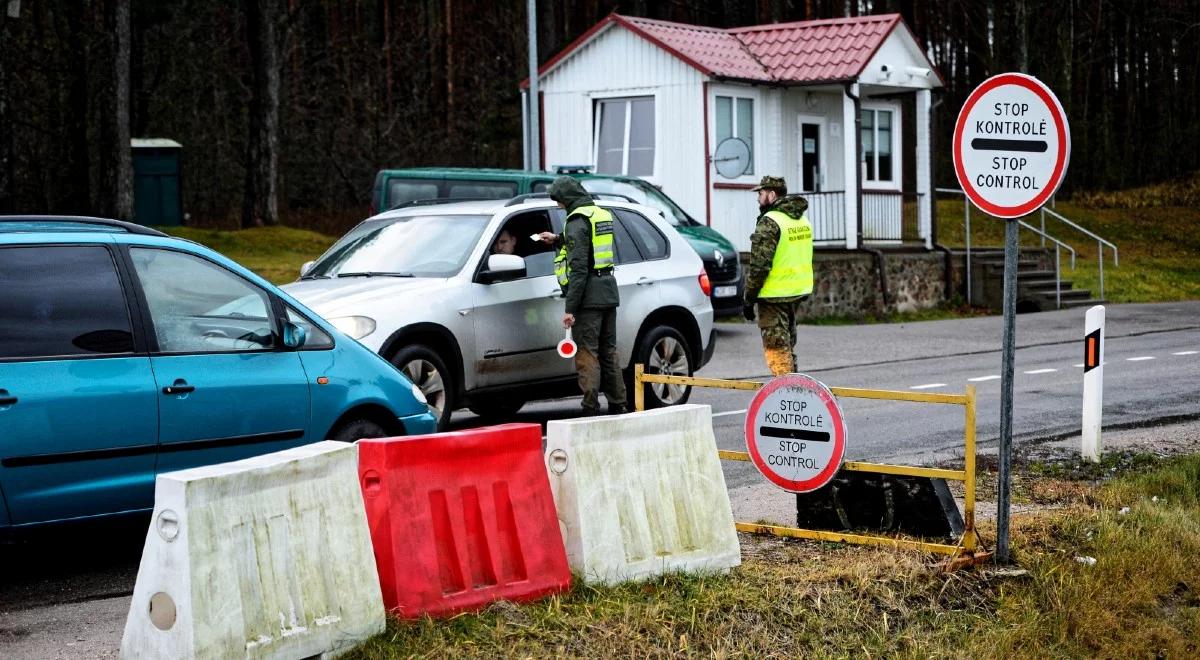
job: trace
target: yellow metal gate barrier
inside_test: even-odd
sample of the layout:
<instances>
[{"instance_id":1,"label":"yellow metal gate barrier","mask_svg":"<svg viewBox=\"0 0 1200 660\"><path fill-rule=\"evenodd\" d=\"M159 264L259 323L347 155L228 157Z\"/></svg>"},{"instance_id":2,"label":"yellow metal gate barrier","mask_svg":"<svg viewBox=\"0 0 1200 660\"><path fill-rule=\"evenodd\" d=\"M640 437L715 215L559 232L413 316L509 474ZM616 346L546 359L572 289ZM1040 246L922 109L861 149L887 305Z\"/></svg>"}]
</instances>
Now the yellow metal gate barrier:
<instances>
[{"instance_id":1,"label":"yellow metal gate barrier","mask_svg":"<svg viewBox=\"0 0 1200 660\"><path fill-rule=\"evenodd\" d=\"M837 397L907 401L926 403L959 405L964 407L964 469L958 470L848 461L843 463L842 469L862 472L945 479L964 482L965 492L963 518L964 532L956 544L941 544L884 536L854 534L740 522L734 523L737 531L786 537L893 547L919 550L950 556L953 566L981 561L992 554L979 552L979 539L975 528L976 464L976 402L974 385L968 385L965 394L920 393L899 391L835 387L828 388ZM644 366L638 363L635 367L634 390L635 411L645 410L644 384L657 384L753 391L760 389L764 382L648 374L644 373ZM751 461L748 452L718 450L719 457L724 460Z\"/></svg>"}]
</instances>

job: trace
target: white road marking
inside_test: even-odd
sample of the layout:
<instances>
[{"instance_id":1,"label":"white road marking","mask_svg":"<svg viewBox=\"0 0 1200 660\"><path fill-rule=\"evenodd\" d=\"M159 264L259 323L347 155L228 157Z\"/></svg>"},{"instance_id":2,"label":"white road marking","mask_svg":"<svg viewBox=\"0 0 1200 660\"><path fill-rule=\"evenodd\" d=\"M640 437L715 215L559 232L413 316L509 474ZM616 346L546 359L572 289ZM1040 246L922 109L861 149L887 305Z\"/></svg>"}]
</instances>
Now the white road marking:
<instances>
[{"instance_id":1,"label":"white road marking","mask_svg":"<svg viewBox=\"0 0 1200 660\"><path fill-rule=\"evenodd\" d=\"M915 386L911 386L910 389L919 390L937 388L946 386L946 383L932 383L930 384L926 384Z\"/></svg>"},{"instance_id":2,"label":"white road marking","mask_svg":"<svg viewBox=\"0 0 1200 660\"><path fill-rule=\"evenodd\" d=\"M1033 375L1055 372L1058 370L1054 368L1044 368L1040 369L1024 371L1023 373Z\"/></svg>"},{"instance_id":3,"label":"white road marking","mask_svg":"<svg viewBox=\"0 0 1200 660\"><path fill-rule=\"evenodd\" d=\"M969 382L980 382L992 380L997 380L1002 377L998 375L989 375L987 376L977 377L968 379Z\"/></svg>"},{"instance_id":4,"label":"white road marking","mask_svg":"<svg viewBox=\"0 0 1200 660\"><path fill-rule=\"evenodd\" d=\"M1127 358L1127 361L1144 361L1157 359L1152 356L1141 356L1137 357Z\"/></svg>"},{"instance_id":5,"label":"white road marking","mask_svg":"<svg viewBox=\"0 0 1200 660\"><path fill-rule=\"evenodd\" d=\"M1173 355L1181 356L1188 355L1192 355L1200 353L1200 351L1189 350L1191 351L1185 351L1175 352L1171 354Z\"/></svg>"},{"instance_id":6,"label":"white road marking","mask_svg":"<svg viewBox=\"0 0 1200 660\"><path fill-rule=\"evenodd\" d=\"M1072 365L1077 368L1081 368L1085 367L1085 364L1081 363L1077 364Z\"/></svg>"},{"instance_id":7,"label":"white road marking","mask_svg":"<svg viewBox=\"0 0 1200 660\"><path fill-rule=\"evenodd\" d=\"M714 413L710 416L714 418L733 415L738 415L746 413L748 409L742 409L744 410L728 411L718 413Z\"/></svg>"}]
</instances>

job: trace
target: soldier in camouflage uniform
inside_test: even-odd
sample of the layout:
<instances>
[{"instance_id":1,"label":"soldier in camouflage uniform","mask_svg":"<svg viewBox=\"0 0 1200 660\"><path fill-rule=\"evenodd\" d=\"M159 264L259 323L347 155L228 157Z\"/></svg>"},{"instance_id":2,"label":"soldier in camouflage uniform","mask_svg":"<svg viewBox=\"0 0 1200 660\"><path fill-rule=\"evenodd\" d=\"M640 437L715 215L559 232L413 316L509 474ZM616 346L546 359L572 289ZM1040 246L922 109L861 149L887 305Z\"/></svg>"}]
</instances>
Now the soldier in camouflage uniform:
<instances>
[{"instance_id":1,"label":"soldier in camouflage uniform","mask_svg":"<svg viewBox=\"0 0 1200 660\"><path fill-rule=\"evenodd\" d=\"M599 415L599 392L604 391L609 415L628 412L625 386L618 360L616 341L617 309L620 301L617 283L613 272L612 217L609 212L595 205L593 199L575 178L563 176L556 179L548 189L549 197L568 212L563 234L559 236L544 231L540 236L541 241L555 245L561 249L556 262L556 270L565 300L564 327L571 328L578 348L575 360L579 386L583 393L582 410L585 415Z\"/></svg>"},{"instance_id":2,"label":"soldier in camouflage uniform","mask_svg":"<svg viewBox=\"0 0 1200 660\"><path fill-rule=\"evenodd\" d=\"M764 176L756 189L761 212L751 239L751 254L747 273L743 311L746 319L752 321L756 319L755 306L767 364L772 374L778 376L796 371L796 324L799 305L811 292L813 287L812 260L812 226L804 215L808 204L802 196L787 194L785 181L782 177Z\"/></svg>"}]
</instances>

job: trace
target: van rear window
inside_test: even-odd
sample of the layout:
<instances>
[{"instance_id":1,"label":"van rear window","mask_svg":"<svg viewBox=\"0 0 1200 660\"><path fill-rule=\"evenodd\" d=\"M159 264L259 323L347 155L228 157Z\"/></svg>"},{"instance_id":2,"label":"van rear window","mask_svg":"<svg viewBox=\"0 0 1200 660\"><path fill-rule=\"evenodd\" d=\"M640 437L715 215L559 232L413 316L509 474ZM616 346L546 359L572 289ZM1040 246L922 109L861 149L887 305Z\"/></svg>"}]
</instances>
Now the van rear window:
<instances>
[{"instance_id":1,"label":"van rear window","mask_svg":"<svg viewBox=\"0 0 1200 660\"><path fill-rule=\"evenodd\" d=\"M437 181L414 179L388 179L388 191L386 208L392 208L399 204L417 200L439 198Z\"/></svg>"},{"instance_id":2,"label":"van rear window","mask_svg":"<svg viewBox=\"0 0 1200 660\"><path fill-rule=\"evenodd\" d=\"M447 197L455 199L468 198L503 199L511 198L516 195L516 184L512 183L488 181L447 181Z\"/></svg>"}]
</instances>

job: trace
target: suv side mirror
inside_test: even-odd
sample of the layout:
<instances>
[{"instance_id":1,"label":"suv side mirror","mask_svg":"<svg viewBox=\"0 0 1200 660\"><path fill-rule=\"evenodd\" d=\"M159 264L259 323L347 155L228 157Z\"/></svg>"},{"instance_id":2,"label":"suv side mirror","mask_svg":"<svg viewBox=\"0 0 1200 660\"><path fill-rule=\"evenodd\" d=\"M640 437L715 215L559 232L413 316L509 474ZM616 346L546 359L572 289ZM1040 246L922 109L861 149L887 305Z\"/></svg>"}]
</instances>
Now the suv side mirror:
<instances>
[{"instance_id":1,"label":"suv side mirror","mask_svg":"<svg viewBox=\"0 0 1200 660\"><path fill-rule=\"evenodd\" d=\"M297 349L303 346L307 339L307 332L303 327L291 322L286 322L283 326L283 345L290 349Z\"/></svg>"},{"instance_id":2,"label":"suv side mirror","mask_svg":"<svg viewBox=\"0 0 1200 660\"><path fill-rule=\"evenodd\" d=\"M315 262L311 260L302 264L300 271L300 276L302 277L307 274L307 272L311 269Z\"/></svg>"},{"instance_id":3,"label":"suv side mirror","mask_svg":"<svg viewBox=\"0 0 1200 660\"><path fill-rule=\"evenodd\" d=\"M482 283L489 284L495 282L522 278L526 276L526 267L524 259L518 255L500 254L493 254L488 257L486 267L480 274L479 278Z\"/></svg>"}]
</instances>

